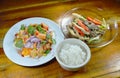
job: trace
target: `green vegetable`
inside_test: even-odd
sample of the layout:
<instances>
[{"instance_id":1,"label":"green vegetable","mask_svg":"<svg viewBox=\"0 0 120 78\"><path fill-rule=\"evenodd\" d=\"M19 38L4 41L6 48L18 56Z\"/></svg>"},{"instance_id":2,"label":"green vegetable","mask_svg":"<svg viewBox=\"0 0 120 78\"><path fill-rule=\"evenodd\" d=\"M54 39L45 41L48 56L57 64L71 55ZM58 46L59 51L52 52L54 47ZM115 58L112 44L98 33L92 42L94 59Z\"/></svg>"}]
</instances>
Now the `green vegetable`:
<instances>
[{"instance_id":1,"label":"green vegetable","mask_svg":"<svg viewBox=\"0 0 120 78\"><path fill-rule=\"evenodd\" d=\"M87 19L81 15L76 13L72 13L73 17L74 15L75 17L80 19L84 21Z\"/></svg>"},{"instance_id":2,"label":"green vegetable","mask_svg":"<svg viewBox=\"0 0 120 78\"><path fill-rule=\"evenodd\" d=\"M22 24L20 30L25 30L25 26L26 25Z\"/></svg>"},{"instance_id":3,"label":"green vegetable","mask_svg":"<svg viewBox=\"0 0 120 78\"><path fill-rule=\"evenodd\" d=\"M33 35L35 31L36 28L32 26L28 26L28 29L27 30L29 34Z\"/></svg>"},{"instance_id":4,"label":"green vegetable","mask_svg":"<svg viewBox=\"0 0 120 78\"><path fill-rule=\"evenodd\" d=\"M98 37L90 38L88 41L89 44L93 44L99 42L100 42L101 38L100 40L100 36L96 36Z\"/></svg>"},{"instance_id":5,"label":"green vegetable","mask_svg":"<svg viewBox=\"0 0 120 78\"><path fill-rule=\"evenodd\" d=\"M49 39L51 39L52 38L50 34L46 34L46 38Z\"/></svg>"},{"instance_id":6,"label":"green vegetable","mask_svg":"<svg viewBox=\"0 0 120 78\"><path fill-rule=\"evenodd\" d=\"M46 31L44 30L43 29L40 24L39 26L38 24L37 29L38 31L44 34Z\"/></svg>"},{"instance_id":7,"label":"green vegetable","mask_svg":"<svg viewBox=\"0 0 120 78\"><path fill-rule=\"evenodd\" d=\"M52 39L52 43L55 44L56 44L56 40L54 39Z\"/></svg>"},{"instance_id":8,"label":"green vegetable","mask_svg":"<svg viewBox=\"0 0 120 78\"><path fill-rule=\"evenodd\" d=\"M47 54L52 50L48 49L50 50L46 50L45 53L46 54Z\"/></svg>"},{"instance_id":9,"label":"green vegetable","mask_svg":"<svg viewBox=\"0 0 120 78\"><path fill-rule=\"evenodd\" d=\"M15 46L19 48L22 48L24 46L23 41L22 39L16 39L15 42Z\"/></svg>"},{"instance_id":10,"label":"green vegetable","mask_svg":"<svg viewBox=\"0 0 120 78\"><path fill-rule=\"evenodd\" d=\"M41 41L41 45L45 45L47 42L48 41Z\"/></svg>"}]
</instances>

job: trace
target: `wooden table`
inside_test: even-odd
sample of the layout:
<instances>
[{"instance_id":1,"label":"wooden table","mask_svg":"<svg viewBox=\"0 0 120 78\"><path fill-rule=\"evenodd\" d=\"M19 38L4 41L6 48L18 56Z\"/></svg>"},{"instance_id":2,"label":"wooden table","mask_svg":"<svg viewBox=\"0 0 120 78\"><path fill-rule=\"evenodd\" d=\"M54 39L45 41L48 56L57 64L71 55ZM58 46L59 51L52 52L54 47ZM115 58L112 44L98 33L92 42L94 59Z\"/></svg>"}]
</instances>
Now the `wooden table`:
<instances>
[{"instance_id":1,"label":"wooden table","mask_svg":"<svg viewBox=\"0 0 120 78\"><path fill-rule=\"evenodd\" d=\"M106 46L102 48L91 48L92 57L91 58L88 64L80 70L76 72L72 72L62 69L58 63L55 58L51 61L46 64L40 66L34 67L26 67L20 66L12 62L8 59L4 53L2 45L3 39L6 33L10 27L19 21L30 17L43 17L48 18L58 23L62 15L69 10L76 7L83 7L87 8L94 9L95 7L105 11L103 13L105 17L107 17L111 19L115 19L119 22L117 23L120 24L120 0L106 0L108 1L100 0L76 0L78 1L70 0L58 0L54 1L50 0L43 1L45 0L1 0L0 3L0 78L113 78L120 77L120 37L118 32L118 35L113 42Z\"/></svg>"}]
</instances>

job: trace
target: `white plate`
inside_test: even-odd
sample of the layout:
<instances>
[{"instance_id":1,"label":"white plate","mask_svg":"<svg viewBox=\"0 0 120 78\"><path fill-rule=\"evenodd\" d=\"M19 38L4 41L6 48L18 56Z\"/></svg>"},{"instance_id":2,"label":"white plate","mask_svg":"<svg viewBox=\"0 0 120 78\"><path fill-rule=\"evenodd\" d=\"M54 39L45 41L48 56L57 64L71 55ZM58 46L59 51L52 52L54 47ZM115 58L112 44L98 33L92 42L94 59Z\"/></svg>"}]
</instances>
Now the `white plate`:
<instances>
[{"instance_id":1,"label":"white plate","mask_svg":"<svg viewBox=\"0 0 120 78\"><path fill-rule=\"evenodd\" d=\"M63 36L62 32L59 27L56 23L48 19L44 18L36 17L31 18L25 19L19 22L12 26L6 34L3 42L3 48L6 55L11 61L19 65L26 66L36 66L41 65L48 62L54 58L55 48L56 50L56 45L63 40L64 40L64 34ZM38 59L27 57L23 57L19 54L18 53L14 46L13 47L13 42L15 34L16 33L18 32L22 24L24 24L28 26L30 24L36 24L34 23L38 24L42 23L42 22L47 24L49 27L49 28L53 30L55 34L55 37L56 43L50 53L46 56L44 56Z\"/></svg>"}]
</instances>

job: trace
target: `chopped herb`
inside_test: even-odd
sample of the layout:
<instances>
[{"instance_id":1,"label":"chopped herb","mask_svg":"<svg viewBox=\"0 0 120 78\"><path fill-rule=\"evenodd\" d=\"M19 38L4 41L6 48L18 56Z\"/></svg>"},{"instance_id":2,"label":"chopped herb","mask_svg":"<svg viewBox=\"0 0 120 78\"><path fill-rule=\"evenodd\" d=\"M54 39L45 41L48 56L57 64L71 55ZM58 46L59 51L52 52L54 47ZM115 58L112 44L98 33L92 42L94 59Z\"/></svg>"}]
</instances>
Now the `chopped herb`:
<instances>
[{"instance_id":1,"label":"chopped herb","mask_svg":"<svg viewBox=\"0 0 120 78\"><path fill-rule=\"evenodd\" d=\"M20 30L25 30L25 26L26 25L22 24Z\"/></svg>"},{"instance_id":2,"label":"chopped herb","mask_svg":"<svg viewBox=\"0 0 120 78\"><path fill-rule=\"evenodd\" d=\"M52 50L47 50L46 49L45 54L47 54Z\"/></svg>"},{"instance_id":3,"label":"chopped herb","mask_svg":"<svg viewBox=\"0 0 120 78\"><path fill-rule=\"evenodd\" d=\"M37 29L38 31L42 33L45 33L47 31L43 30L43 29L40 24L39 26L38 24Z\"/></svg>"},{"instance_id":4,"label":"chopped herb","mask_svg":"<svg viewBox=\"0 0 120 78\"><path fill-rule=\"evenodd\" d=\"M35 30L35 27L31 26L28 26L28 30L27 30L29 34L33 35Z\"/></svg>"},{"instance_id":5,"label":"chopped herb","mask_svg":"<svg viewBox=\"0 0 120 78\"><path fill-rule=\"evenodd\" d=\"M16 39L15 42L15 46L19 48L22 48L24 46L23 41L22 39Z\"/></svg>"}]
</instances>

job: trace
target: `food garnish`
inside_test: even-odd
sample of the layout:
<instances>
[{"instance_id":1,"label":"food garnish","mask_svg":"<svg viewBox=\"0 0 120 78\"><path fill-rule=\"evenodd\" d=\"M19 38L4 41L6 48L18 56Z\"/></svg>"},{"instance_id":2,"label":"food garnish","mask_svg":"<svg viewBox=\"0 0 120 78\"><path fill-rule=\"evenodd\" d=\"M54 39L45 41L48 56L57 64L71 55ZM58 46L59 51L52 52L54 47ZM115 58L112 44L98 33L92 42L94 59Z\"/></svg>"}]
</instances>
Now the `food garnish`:
<instances>
[{"instance_id":1,"label":"food garnish","mask_svg":"<svg viewBox=\"0 0 120 78\"><path fill-rule=\"evenodd\" d=\"M20 29L19 32L18 31L15 35L14 43L15 47L20 49L20 52L18 52L22 55L20 56L27 57L38 58L42 56L44 56L48 54L49 54L52 49L52 45L56 43L55 39L54 38L54 32L44 23L40 23L42 24L31 24L27 26L23 24Z\"/></svg>"}]
</instances>

